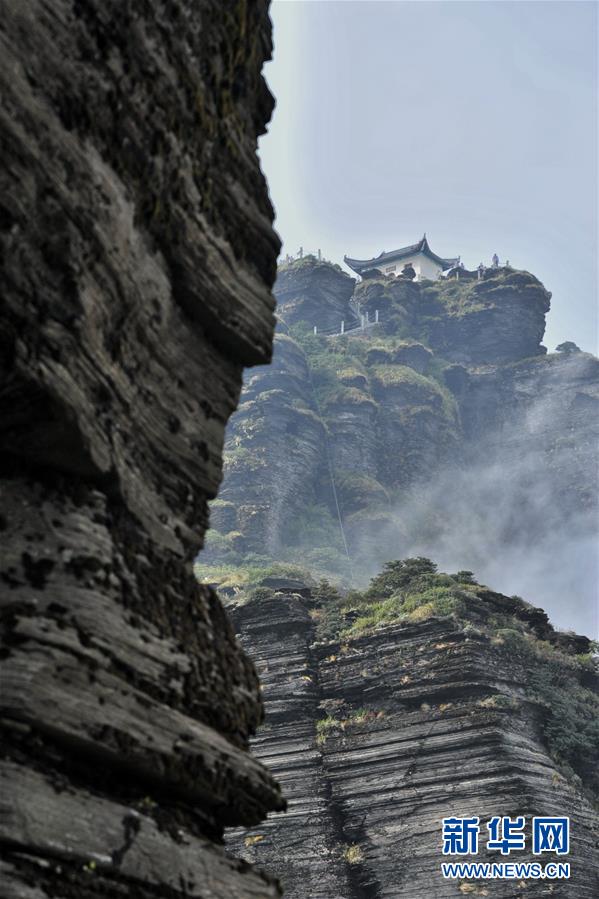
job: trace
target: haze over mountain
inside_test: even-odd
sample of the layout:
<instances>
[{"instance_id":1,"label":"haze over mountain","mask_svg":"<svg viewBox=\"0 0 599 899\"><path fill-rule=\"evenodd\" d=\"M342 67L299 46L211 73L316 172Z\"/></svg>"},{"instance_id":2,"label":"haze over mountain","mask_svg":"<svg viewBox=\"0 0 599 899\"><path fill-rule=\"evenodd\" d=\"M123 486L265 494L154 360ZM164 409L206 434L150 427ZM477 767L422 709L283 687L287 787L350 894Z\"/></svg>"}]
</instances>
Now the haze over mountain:
<instances>
[{"instance_id":1,"label":"haze over mountain","mask_svg":"<svg viewBox=\"0 0 599 899\"><path fill-rule=\"evenodd\" d=\"M471 569L500 589L525 596L548 611L556 625L597 634L597 464L599 391L597 358L575 350L550 354L541 343L551 295L533 275L507 267L489 268L483 278L463 270L442 281L416 280L373 272L358 285L336 265L307 257L282 264L275 287L279 317L273 365L247 375L239 409L230 422L225 449L225 475L219 498L212 506L212 528L200 564L240 565L282 561L322 573L342 583L361 586L389 559L418 555L433 557L447 570ZM359 328L359 314L370 317L366 329Z\"/></svg>"}]
</instances>

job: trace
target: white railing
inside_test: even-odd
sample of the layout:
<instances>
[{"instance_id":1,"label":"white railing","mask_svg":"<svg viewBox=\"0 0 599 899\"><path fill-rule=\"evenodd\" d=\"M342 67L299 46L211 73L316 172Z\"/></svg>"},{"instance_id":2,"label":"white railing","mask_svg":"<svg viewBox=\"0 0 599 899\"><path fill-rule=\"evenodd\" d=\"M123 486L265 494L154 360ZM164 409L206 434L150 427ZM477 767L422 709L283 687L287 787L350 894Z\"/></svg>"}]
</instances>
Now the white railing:
<instances>
[{"instance_id":1,"label":"white railing","mask_svg":"<svg viewBox=\"0 0 599 899\"><path fill-rule=\"evenodd\" d=\"M359 322L348 327L345 320L341 321L339 331L335 328L324 329L320 329L316 326L313 327L313 334L329 337L333 337L342 336L357 332L362 332L380 324L379 309L375 310L374 319L370 320L368 311L364 313L352 311L359 317Z\"/></svg>"},{"instance_id":2,"label":"white railing","mask_svg":"<svg viewBox=\"0 0 599 899\"><path fill-rule=\"evenodd\" d=\"M297 260L309 257L311 257L321 262L326 262L331 261L324 257L320 248L315 251L310 251L306 252L301 246L297 254L286 254L284 261L286 263L291 263Z\"/></svg>"}]
</instances>

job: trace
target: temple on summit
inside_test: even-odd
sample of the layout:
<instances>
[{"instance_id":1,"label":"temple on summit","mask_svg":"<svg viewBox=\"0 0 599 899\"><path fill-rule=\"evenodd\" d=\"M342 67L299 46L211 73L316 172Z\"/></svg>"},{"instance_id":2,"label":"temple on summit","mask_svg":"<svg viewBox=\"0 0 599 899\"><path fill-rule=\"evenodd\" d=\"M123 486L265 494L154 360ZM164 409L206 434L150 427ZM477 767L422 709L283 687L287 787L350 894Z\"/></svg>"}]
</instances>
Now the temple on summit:
<instances>
[{"instance_id":1,"label":"temple on summit","mask_svg":"<svg viewBox=\"0 0 599 899\"><path fill-rule=\"evenodd\" d=\"M360 260L344 256L344 261L352 271L359 275L370 270L377 270L386 275L400 275L406 266L412 266L416 274L416 280L430 279L435 280L445 271L454 267L458 264L460 258L443 258L431 251L425 233L418 243L389 252L384 251L376 257L366 260Z\"/></svg>"}]
</instances>

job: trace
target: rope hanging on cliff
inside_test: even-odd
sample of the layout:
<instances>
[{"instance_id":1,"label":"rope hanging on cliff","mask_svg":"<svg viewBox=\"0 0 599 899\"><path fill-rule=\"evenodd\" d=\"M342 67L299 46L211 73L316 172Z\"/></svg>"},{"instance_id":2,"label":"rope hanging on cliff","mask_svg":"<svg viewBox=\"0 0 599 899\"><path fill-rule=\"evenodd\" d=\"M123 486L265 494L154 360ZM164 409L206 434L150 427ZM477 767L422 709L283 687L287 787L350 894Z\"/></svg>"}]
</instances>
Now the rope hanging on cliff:
<instances>
[{"instance_id":1,"label":"rope hanging on cliff","mask_svg":"<svg viewBox=\"0 0 599 899\"><path fill-rule=\"evenodd\" d=\"M348 562L350 581L350 585L354 587L354 580L352 562L344 529L338 496L335 482L331 455L326 425L324 423L321 410L318 401L312 378L312 372L309 360L306 358L309 381L315 405L318 411L323 428L324 435L325 453L338 520L343 544Z\"/></svg>"},{"instance_id":2,"label":"rope hanging on cliff","mask_svg":"<svg viewBox=\"0 0 599 899\"><path fill-rule=\"evenodd\" d=\"M354 583L352 563L346 538L344 529L333 472L331 458L328 443L328 437L326 431L326 427L323 423L325 434L325 445L331 483L340 529L345 551L347 557L351 586L353 587Z\"/></svg>"}]
</instances>

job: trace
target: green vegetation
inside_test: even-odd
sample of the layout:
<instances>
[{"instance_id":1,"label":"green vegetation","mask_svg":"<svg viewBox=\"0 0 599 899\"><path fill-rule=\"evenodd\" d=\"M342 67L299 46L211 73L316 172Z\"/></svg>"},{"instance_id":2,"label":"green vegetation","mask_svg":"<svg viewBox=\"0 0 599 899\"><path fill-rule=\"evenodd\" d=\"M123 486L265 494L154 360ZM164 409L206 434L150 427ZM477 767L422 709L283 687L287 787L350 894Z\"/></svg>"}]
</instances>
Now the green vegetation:
<instances>
[{"instance_id":1,"label":"green vegetation","mask_svg":"<svg viewBox=\"0 0 599 899\"><path fill-rule=\"evenodd\" d=\"M314 586L314 579L306 571L296 565L281 563L273 563L265 558L258 557L255 564L224 564L220 565L206 564L196 560L193 567L196 579L201 583L213 583L222 588L234 588L240 590L245 598L268 577L283 577L303 580L309 586ZM246 560L250 561L250 557L246 555Z\"/></svg>"},{"instance_id":2,"label":"green vegetation","mask_svg":"<svg viewBox=\"0 0 599 899\"><path fill-rule=\"evenodd\" d=\"M345 718L339 718L329 715L322 719L316 721L316 744L322 746L326 743L328 737L337 732L341 733L347 729L356 726L360 726L385 717L385 712L381 710L377 710L361 708L349 713Z\"/></svg>"},{"instance_id":3,"label":"green vegetation","mask_svg":"<svg viewBox=\"0 0 599 899\"><path fill-rule=\"evenodd\" d=\"M241 445L229 446L224 450L223 455L224 463L225 467L233 471L241 469L245 471L254 471L258 470L264 466L265 462L261 453L254 448L251 448Z\"/></svg>"},{"instance_id":4,"label":"green vegetation","mask_svg":"<svg viewBox=\"0 0 599 899\"><path fill-rule=\"evenodd\" d=\"M307 355L315 398L320 411L327 412L333 407L369 404L376 409L378 405L377 393L387 389L405 388L404 402L411 408L439 413L452 422L456 421L457 411L455 400L443 382L443 362L431 358L431 376L425 376L405 364L399 364L394 360L397 353L410 347L420 347L424 353L426 348L411 337L404 340L400 334L383 335L378 332L374 344L367 338L349 336L332 341L321 335L315 335L305 322L290 327L291 334Z\"/></svg>"},{"instance_id":5,"label":"green vegetation","mask_svg":"<svg viewBox=\"0 0 599 899\"><path fill-rule=\"evenodd\" d=\"M497 693L478 701L477 706L484 708L513 710L517 709L521 706L514 698Z\"/></svg>"},{"instance_id":6,"label":"green vegetation","mask_svg":"<svg viewBox=\"0 0 599 899\"><path fill-rule=\"evenodd\" d=\"M366 384L368 380L368 378L363 366L357 364L355 360L349 360L345 366L340 368L337 372L337 375L340 381L345 384L355 381Z\"/></svg>"},{"instance_id":7,"label":"green vegetation","mask_svg":"<svg viewBox=\"0 0 599 899\"><path fill-rule=\"evenodd\" d=\"M405 625L435 617L448 618L465 636L491 646L490 650L505 656L505 667L519 667L527 698L543 710L542 734L550 754L569 778L599 794L599 697L596 690L599 646L591 644L590 652L577 655L559 646L559 634L552 643L535 635L528 623L532 607L519 597L503 597L478 584L471 571L460 571L453 575L439 573L431 560L421 557L388 562L365 591L341 592L327 582L322 582L313 593L323 607L316 626L319 639L345 640L362 636L381 627ZM482 708L516 713L521 706L520 698L496 692L477 704ZM319 733L321 743L334 731L345 729L349 719L327 718L322 720Z\"/></svg>"},{"instance_id":8,"label":"green vegetation","mask_svg":"<svg viewBox=\"0 0 599 899\"><path fill-rule=\"evenodd\" d=\"M566 341L557 345L555 349L556 353L563 353L567 355L574 353L578 354L582 352L578 346L574 342L570 341Z\"/></svg>"},{"instance_id":9,"label":"green vegetation","mask_svg":"<svg viewBox=\"0 0 599 899\"><path fill-rule=\"evenodd\" d=\"M342 855L346 862L351 865L360 864L364 859L364 854L362 848L357 844L351 844L344 847Z\"/></svg>"},{"instance_id":10,"label":"green vegetation","mask_svg":"<svg viewBox=\"0 0 599 899\"><path fill-rule=\"evenodd\" d=\"M580 778L590 785L595 794L599 794L599 699L595 693L581 685L575 671L564 673L562 660L558 658L536 669L530 678L529 687L540 703L545 706L546 716L543 729L546 743L551 754L571 778Z\"/></svg>"},{"instance_id":11,"label":"green vegetation","mask_svg":"<svg viewBox=\"0 0 599 899\"><path fill-rule=\"evenodd\" d=\"M320 404L325 410L331 407L369 405L376 408L376 404L371 396L356 387L347 387L328 384L325 389L320 391Z\"/></svg>"},{"instance_id":12,"label":"green vegetation","mask_svg":"<svg viewBox=\"0 0 599 899\"><path fill-rule=\"evenodd\" d=\"M366 596L370 598L385 597L390 597L399 590L407 588L416 582L423 584L429 576L435 576L437 569L436 564L424 557L418 557L404 560L391 561L385 564L381 573L371 580L370 586L366 592Z\"/></svg>"},{"instance_id":13,"label":"green vegetation","mask_svg":"<svg viewBox=\"0 0 599 899\"><path fill-rule=\"evenodd\" d=\"M342 722L330 715L325 718L321 719L316 722L316 743L319 745L323 745L326 741L328 735L333 731L342 729Z\"/></svg>"},{"instance_id":14,"label":"green vegetation","mask_svg":"<svg viewBox=\"0 0 599 899\"><path fill-rule=\"evenodd\" d=\"M518 295L518 302L546 303L548 294L538 280L532 275L526 272L501 269L494 273L488 273L484 280L444 280L435 282L422 288L422 297L428 308L427 313L448 313L454 316L468 315L489 309Z\"/></svg>"},{"instance_id":15,"label":"green vegetation","mask_svg":"<svg viewBox=\"0 0 599 899\"><path fill-rule=\"evenodd\" d=\"M472 589L472 583L457 581L449 575L437 573L435 564L428 559L420 557L386 563L381 573L371 580L369 587L364 592L350 591L343 595L327 582L322 582L318 596L323 606L323 612L319 619L317 634L320 639L342 638L361 635L379 627L399 622L420 621L433 616L453 617L458 618L467 614L468 605L479 602L477 595L467 593Z\"/></svg>"},{"instance_id":16,"label":"green vegetation","mask_svg":"<svg viewBox=\"0 0 599 899\"><path fill-rule=\"evenodd\" d=\"M404 365L385 364L374 366L374 375L379 384L385 387L391 387L408 385L426 392L427 393L432 390L436 392L438 386L432 382L426 377L416 372L412 369Z\"/></svg>"},{"instance_id":17,"label":"green vegetation","mask_svg":"<svg viewBox=\"0 0 599 899\"><path fill-rule=\"evenodd\" d=\"M599 674L597 644L593 644L593 651L582 658L559 650L549 642L536 639L517 625L509 628L501 628L496 631L496 640L503 644L506 654L523 660L527 673L526 687L529 698L544 709L543 735L550 754L570 779L587 784L595 795L599 794L599 697L596 691L584 685L590 673L592 682Z\"/></svg>"},{"instance_id":18,"label":"green vegetation","mask_svg":"<svg viewBox=\"0 0 599 899\"><path fill-rule=\"evenodd\" d=\"M212 529L207 534L205 546L194 564L194 571L199 581L242 589L257 584L261 577L272 575L295 577L309 571L314 574L308 578L311 583L316 578L329 578L344 584L348 574L347 557L342 543L339 525L325 506L319 519L314 506L307 506L303 513L289 519L289 535L285 529L285 545L279 550L277 561L273 561L272 556L248 551L245 544L245 536L237 531L224 534ZM315 528L311 532L309 524L311 520L315 522Z\"/></svg>"},{"instance_id":19,"label":"green vegetation","mask_svg":"<svg viewBox=\"0 0 599 899\"><path fill-rule=\"evenodd\" d=\"M274 591L261 583L266 577L275 576L298 578L311 587L315 608L311 613L315 622L317 641L331 641L331 657L324 662L335 660L340 650L338 642L360 638L380 628L394 626L413 627L415 623L436 618L444 619L467 639L486 644L491 652L503 656L506 669L519 671L527 701L542 710L541 731L548 750L567 778L599 794L599 698L597 694L599 645L592 643L588 652L577 654L568 648L568 639L548 629L548 640L538 637L529 624L534 609L519 597L503 597L478 584L472 572L464 570L451 574L441 573L430 559L419 557L388 562L364 591L344 590L324 578L317 583L298 566L279 564L209 568L209 578L224 587L235 587L238 591L234 601L259 603L275 597ZM339 718L329 714L316 723L316 743L323 746L328 738L353 726L361 726L385 714L380 710L358 709ZM516 715L523 706L523 697L499 692L478 701L480 709ZM206 566L195 565L199 580L207 576Z\"/></svg>"},{"instance_id":20,"label":"green vegetation","mask_svg":"<svg viewBox=\"0 0 599 899\"><path fill-rule=\"evenodd\" d=\"M302 258L292 258L289 262L285 259L280 261L277 268L279 272L285 272L293 269L301 271L303 269L308 270L312 268L321 267L333 268L334 270L345 273L340 265L323 259L319 260L315 254L311 253L305 253Z\"/></svg>"}]
</instances>

